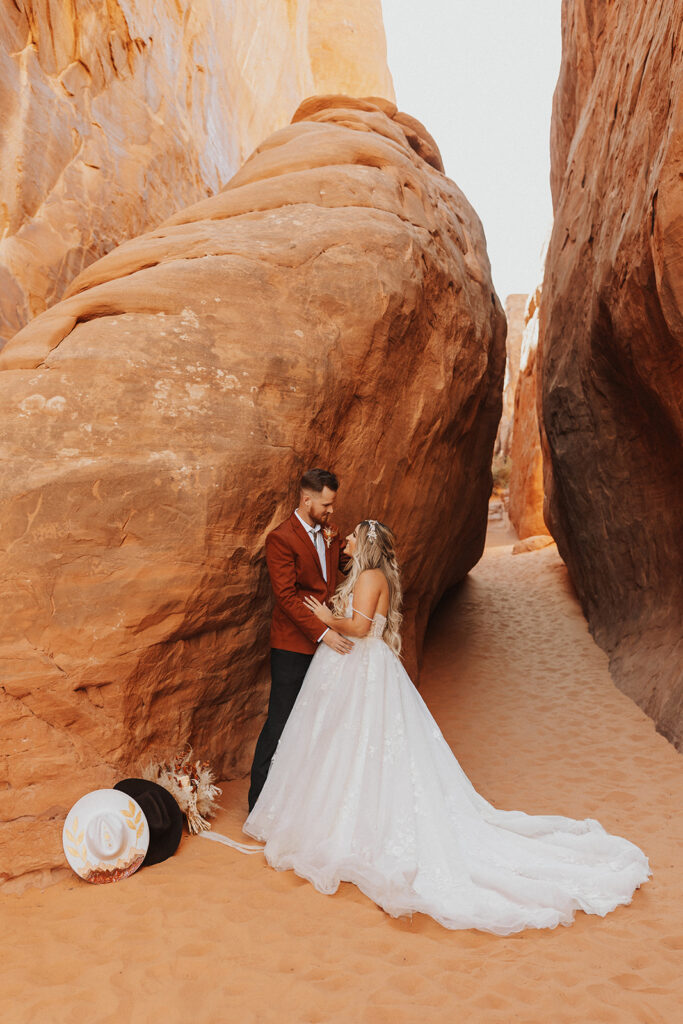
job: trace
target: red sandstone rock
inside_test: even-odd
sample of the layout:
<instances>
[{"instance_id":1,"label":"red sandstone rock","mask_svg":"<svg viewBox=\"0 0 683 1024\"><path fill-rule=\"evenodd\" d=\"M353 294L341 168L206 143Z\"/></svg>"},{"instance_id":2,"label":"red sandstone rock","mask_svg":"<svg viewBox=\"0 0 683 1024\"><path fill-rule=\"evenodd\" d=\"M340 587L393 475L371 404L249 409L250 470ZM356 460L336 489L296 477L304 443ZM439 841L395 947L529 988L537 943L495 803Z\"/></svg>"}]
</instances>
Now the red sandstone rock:
<instances>
[{"instance_id":1,"label":"red sandstone rock","mask_svg":"<svg viewBox=\"0 0 683 1024\"><path fill-rule=\"evenodd\" d=\"M528 298L524 316L525 322L523 332L515 395L511 446L510 450L511 466L509 485L508 515L520 539L548 533L543 514L544 495L542 454L537 411L536 356L538 341L540 288Z\"/></svg>"},{"instance_id":2,"label":"red sandstone rock","mask_svg":"<svg viewBox=\"0 0 683 1024\"><path fill-rule=\"evenodd\" d=\"M523 332L525 325L525 311L528 298L527 294L510 294L505 301L505 311L507 323L506 350L506 364L503 394L503 410L494 447L494 456L508 458L510 454L515 396L518 375Z\"/></svg>"},{"instance_id":3,"label":"red sandstone rock","mask_svg":"<svg viewBox=\"0 0 683 1024\"><path fill-rule=\"evenodd\" d=\"M332 466L340 476L338 523L348 529L364 515L380 517L397 531L404 576L407 666L414 673L427 619L443 590L463 577L481 555L486 531L492 449L500 413L506 322L492 286L481 223L458 188L417 154L429 140L423 128L404 130L392 104L332 97L303 104L293 124L266 139L221 194L197 204L93 264L72 284L68 297L30 323L0 353L0 403L6 472L0 474L1 555L0 671L3 681L0 727L12 753L0 800L6 835L3 862L11 874L45 871L61 863L60 820L73 801L87 790L110 783L151 754L169 755L186 741L224 777L245 771L264 707L271 593L263 556L265 535L293 509L299 471L312 464Z\"/></svg>"},{"instance_id":4,"label":"red sandstone rock","mask_svg":"<svg viewBox=\"0 0 683 1024\"><path fill-rule=\"evenodd\" d=\"M93 0L77 4L37 0L0 0L0 337L0 347L32 317L54 303L79 271L122 241L152 227L178 209L220 189L260 140L288 122L301 99L311 93L341 91L354 95L374 94L393 99L379 0L269 0L259 3L222 4L206 0L162 4L147 0Z\"/></svg>"},{"instance_id":5,"label":"red sandstone rock","mask_svg":"<svg viewBox=\"0 0 683 1024\"><path fill-rule=\"evenodd\" d=\"M683 2L675 0L654 4L566 0L563 9L563 62L554 102L552 138L552 175L555 221L547 259L541 310L540 381L545 454L546 519L568 568L596 640L609 654L614 681L650 714L660 731L680 748L683 743L683 680L681 652L683 597L683 539L681 531L683 500L683 274L683 196L679 182L683 158Z\"/></svg>"},{"instance_id":6,"label":"red sandstone rock","mask_svg":"<svg viewBox=\"0 0 683 1024\"><path fill-rule=\"evenodd\" d=\"M514 555L537 550L548 546L554 543L553 538L545 533L540 535L529 536L522 539L513 544L511 553Z\"/></svg>"}]
</instances>

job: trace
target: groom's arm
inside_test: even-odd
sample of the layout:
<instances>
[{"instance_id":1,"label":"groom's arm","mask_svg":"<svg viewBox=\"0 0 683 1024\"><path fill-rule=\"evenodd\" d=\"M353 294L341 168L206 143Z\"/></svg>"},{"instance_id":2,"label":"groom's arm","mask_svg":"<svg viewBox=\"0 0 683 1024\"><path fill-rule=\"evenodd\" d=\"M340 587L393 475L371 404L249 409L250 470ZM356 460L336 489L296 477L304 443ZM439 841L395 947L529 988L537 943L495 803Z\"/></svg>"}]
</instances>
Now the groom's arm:
<instances>
[{"instance_id":1,"label":"groom's arm","mask_svg":"<svg viewBox=\"0 0 683 1024\"><path fill-rule=\"evenodd\" d=\"M305 607L296 586L296 570L293 552L287 544L276 532L268 534L265 545L267 564L276 601L291 621L314 643L318 643L325 628L317 617Z\"/></svg>"}]
</instances>

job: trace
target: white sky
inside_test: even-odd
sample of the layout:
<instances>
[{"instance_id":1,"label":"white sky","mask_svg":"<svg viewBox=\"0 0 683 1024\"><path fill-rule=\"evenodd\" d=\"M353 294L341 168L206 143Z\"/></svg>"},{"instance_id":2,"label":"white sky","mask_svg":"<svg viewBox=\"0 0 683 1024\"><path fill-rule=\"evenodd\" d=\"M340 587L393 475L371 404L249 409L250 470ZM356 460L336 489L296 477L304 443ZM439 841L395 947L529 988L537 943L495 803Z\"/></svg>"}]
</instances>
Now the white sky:
<instances>
[{"instance_id":1,"label":"white sky","mask_svg":"<svg viewBox=\"0 0 683 1024\"><path fill-rule=\"evenodd\" d=\"M399 108L421 120L439 145L447 173L462 189L483 222L496 290L503 304L508 293L532 291L542 276L542 253L553 223L549 184L549 133L552 97L560 65L560 0L381 0L389 57Z\"/></svg>"}]
</instances>

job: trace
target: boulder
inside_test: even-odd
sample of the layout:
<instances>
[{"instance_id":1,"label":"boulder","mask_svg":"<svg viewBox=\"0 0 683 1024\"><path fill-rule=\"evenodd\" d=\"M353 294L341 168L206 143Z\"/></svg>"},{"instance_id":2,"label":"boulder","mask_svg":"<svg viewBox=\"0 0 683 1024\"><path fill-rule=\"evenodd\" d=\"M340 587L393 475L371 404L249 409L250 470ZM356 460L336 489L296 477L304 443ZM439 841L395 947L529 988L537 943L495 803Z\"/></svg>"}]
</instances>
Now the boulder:
<instances>
[{"instance_id":1,"label":"boulder","mask_svg":"<svg viewBox=\"0 0 683 1024\"><path fill-rule=\"evenodd\" d=\"M380 0L280 0L235 4L196 0L164 4L146 0L90 0L87 4L0 0L0 171L0 347L32 317L54 303L78 272L123 240L140 234L187 204L218 191L263 137L288 123L300 100L316 91L394 97L387 63Z\"/></svg>"},{"instance_id":2,"label":"boulder","mask_svg":"<svg viewBox=\"0 0 683 1024\"><path fill-rule=\"evenodd\" d=\"M683 154L683 49L680 44L683 4L678 0L649 4L568 0L563 6L563 58L553 109L551 152L555 221L547 257L540 314L539 381L541 392L547 522L570 573L595 639L608 652L613 679L653 718L659 730L680 748L683 744L683 679L681 649L683 630L683 548L681 526L683 502L683 274L683 194L679 185Z\"/></svg>"},{"instance_id":3,"label":"boulder","mask_svg":"<svg viewBox=\"0 0 683 1024\"><path fill-rule=\"evenodd\" d=\"M513 544L511 552L514 555L525 553L541 549L554 543L553 538L545 533L540 535L526 537Z\"/></svg>"},{"instance_id":4,"label":"boulder","mask_svg":"<svg viewBox=\"0 0 683 1024\"><path fill-rule=\"evenodd\" d=\"M542 453L537 410L537 389L536 356L538 341L540 287L529 296L525 309L520 358L514 398L514 409L510 452L511 462L509 486L508 515L520 539L548 533L543 514L544 499Z\"/></svg>"},{"instance_id":5,"label":"boulder","mask_svg":"<svg viewBox=\"0 0 683 1024\"><path fill-rule=\"evenodd\" d=\"M500 413L505 354L505 318L493 289L482 226L459 188L419 154L440 160L434 142L416 121L406 125L390 102L335 96L303 103L291 125L266 138L222 192L191 207L92 264L72 284L66 297L16 335L0 355L0 403L5 471L0 476L1 533L0 664L3 686L0 725L11 752L0 796L5 838L2 859L12 874L47 871L61 862L60 821L78 796L134 771L150 756L167 756L187 742L224 777L245 773L266 705L270 597L263 539L296 506L298 475L311 464L332 467L341 478L337 523L346 530L364 516L380 518L396 530L405 583L405 663L415 677L427 618L445 589L460 580L481 556L485 540L493 445ZM42 842L25 842L34 824Z\"/></svg>"}]
</instances>

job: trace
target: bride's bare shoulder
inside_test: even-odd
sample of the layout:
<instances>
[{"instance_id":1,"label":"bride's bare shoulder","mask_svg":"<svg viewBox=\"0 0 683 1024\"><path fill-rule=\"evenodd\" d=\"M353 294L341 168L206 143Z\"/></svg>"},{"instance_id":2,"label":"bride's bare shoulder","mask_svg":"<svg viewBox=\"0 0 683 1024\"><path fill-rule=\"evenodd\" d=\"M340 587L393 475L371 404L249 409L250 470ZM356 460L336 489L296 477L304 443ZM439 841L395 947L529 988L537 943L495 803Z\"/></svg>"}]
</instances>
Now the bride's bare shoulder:
<instances>
[{"instance_id":1,"label":"bride's bare shoulder","mask_svg":"<svg viewBox=\"0 0 683 1024\"><path fill-rule=\"evenodd\" d=\"M376 589L380 590L389 585L385 575L380 568L371 569L364 569L359 575L356 583L356 587L361 583L369 589Z\"/></svg>"}]
</instances>

